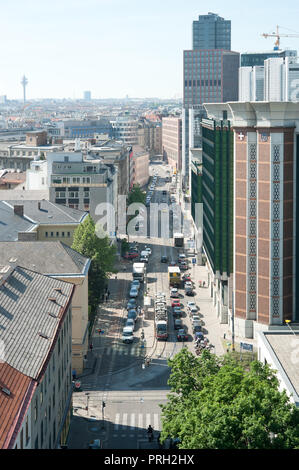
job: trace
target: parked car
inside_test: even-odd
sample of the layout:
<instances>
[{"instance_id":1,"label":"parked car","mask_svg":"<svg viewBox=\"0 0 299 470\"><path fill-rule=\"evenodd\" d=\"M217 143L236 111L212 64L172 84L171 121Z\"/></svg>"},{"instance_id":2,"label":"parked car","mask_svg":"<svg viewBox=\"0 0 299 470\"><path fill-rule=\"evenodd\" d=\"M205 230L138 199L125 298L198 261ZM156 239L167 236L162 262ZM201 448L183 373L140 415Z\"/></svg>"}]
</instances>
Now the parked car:
<instances>
[{"instance_id":1,"label":"parked car","mask_svg":"<svg viewBox=\"0 0 299 470\"><path fill-rule=\"evenodd\" d=\"M135 322L133 318L127 318L125 325L125 327L131 327L133 328L133 332L135 327Z\"/></svg>"},{"instance_id":2,"label":"parked car","mask_svg":"<svg viewBox=\"0 0 299 470\"><path fill-rule=\"evenodd\" d=\"M196 330L194 332L194 339L195 341L199 339L200 340L204 340L204 336L201 330L201 327L197 327L196 326ZM200 328L200 330L198 329Z\"/></svg>"},{"instance_id":3,"label":"parked car","mask_svg":"<svg viewBox=\"0 0 299 470\"><path fill-rule=\"evenodd\" d=\"M137 313L135 309L131 309L128 311L127 318L128 319L133 319L136 323L137 317Z\"/></svg>"},{"instance_id":4,"label":"parked car","mask_svg":"<svg viewBox=\"0 0 299 470\"><path fill-rule=\"evenodd\" d=\"M146 257L140 257L139 261L141 262L139 263L148 263L148 258Z\"/></svg>"},{"instance_id":5,"label":"parked car","mask_svg":"<svg viewBox=\"0 0 299 470\"><path fill-rule=\"evenodd\" d=\"M180 265L180 269L183 270L188 270L189 269L187 263L185 262L181 262Z\"/></svg>"},{"instance_id":6,"label":"parked car","mask_svg":"<svg viewBox=\"0 0 299 470\"><path fill-rule=\"evenodd\" d=\"M182 321L179 317L178 319L175 319L174 322L174 329L176 330L180 330L182 327Z\"/></svg>"},{"instance_id":7,"label":"parked car","mask_svg":"<svg viewBox=\"0 0 299 470\"><path fill-rule=\"evenodd\" d=\"M197 315L194 315L191 317L191 321L192 323L196 322L200 322L201 324L200 319L201 318Z\"/></svg>"},{"instance_id":8,"label":"parked car","mask_svg":"<svg viewBox=\"0 0 299 470\"><path fill-rule=\"evenodd\" d=\"M136 298L138 295L138 289L135 288L137 287L132 287L130 290L129 296L132 298Z\"/></svg>"},{"instance_id":9,"label":"parked car","mask_svg":"<svg viewBox=\"0 0 299 470\"><path fill-rule=\"evenodd\" d=\"M136 279L134 279L131 284L132 288L134 286L139 289L140 287L140 281Z\"/></svg>"},{"instance_id":10,"label":"parked car","mask_svg":"<svg viewBox=\"0 0 299 470\"><path fill-rule=\"evenodd\" d=\"M130 326L126 326L123 328L122 337L122 341L125 343L132 343L134 339L133 330L134 329Z\"/></svg>"},{"instance_id":11,"label":"parked car","mask_svg":"<svg viewBox=\"0 0 299 470\"><path fill-rule=\"evenodd\" d=\"M189 306L189 308L188 308L190 316L194 316L194 315L198 316L198 310L196 306Z\"/></svg>"},{"instance_id":12,"label":"parked car","mask_svg":"<svg viewBox=\"0 0 299 470\"><path fill-rule=\"evenodd\" d=\"M193 283L189 281L185 281L184 287L185 289L188 288L193 288Z\"/></svg>"},{"instance_id":13,"label":"parked car","mask_svg":"<svg viewBox=\"0 0 299 470\"><path fill-rule=\"evenodd\" d=\"M186 328L182 328L181 330L180 328L177 334L177 337L178 341L188 341L188 335L185 329Z\"/></svg>"},{"instance_id":14,"label":"parked car","mask_svg":"<svg viewBox=\"0 0 299 470\"><path fill-rule=\"evenodd\" d=\"M179 298L179 293L177 288L172 288L170 292L170 297L173 298Z\"/></svg>"},{"instance_id":15,"label":"parked car","mask_svg":"<svg viewBox=\"0 0 299 470\"><path fill-rule=\"evenodd\" d=\"M150 247L145 247L144 251L147 251L150 256L152 253L152 251Z\"/></svg>"},{"instance_id":16,"label":"parked car","mask_svg":"<svg viewBox=\"0 0 299 470\"><path fill-rule=\"evenodd\" d=\"M182 315L182 311L180 307L174 307L173 310L173 316L176 317L181 317Z\"/></svg>"},{"instance_id":17,"label":"parked car","mask_svg":"<svg viewBox=\"0 0 299 470\"><path fill-rule=\"evenodd\" d=\"M127 310L134 309L138 308L137 307L137 303L135 298L132 298L128 301L127 306Z\"/></svg>"},{"instance_id":18,"label":"parked car","mask_svg":"<svg viewBox=\"0 0 299 470\"><path fill-rule=\"evenodd\" d=\"M194 334L201 333L202 331L202 326L200 325L193 325L193 332Z\"/></svg>"},{"instance_id":19,"label":"parked car","mask_svg":"<svg viewBox=\"0 0 299 470\"><path fill-rule=\"evenodd\" d=\"M195 291L192 289L186 289L185 294L188 296L193 296L195 295Z\"/></svg>"},{"instance_id":20,"label":"parked car","mask_svg":"<svg viewBox=\"0 0 299 470\"><path fill-rule=\"evenodd\" d=\"M171 306L174 307L180 307L181 304L179 299L173 299L171 302Z\"/></svg>"},{"instance_id":21,"label":"parked car","mask_svg":"<svg viewBox=\"0 0 299 470\"><path fill-rule=\"evenodd\" d=\"M161 259L161 263L167 263L168 261L168 257L166 256L162 256Z\"/></svg>"}]
</instances>

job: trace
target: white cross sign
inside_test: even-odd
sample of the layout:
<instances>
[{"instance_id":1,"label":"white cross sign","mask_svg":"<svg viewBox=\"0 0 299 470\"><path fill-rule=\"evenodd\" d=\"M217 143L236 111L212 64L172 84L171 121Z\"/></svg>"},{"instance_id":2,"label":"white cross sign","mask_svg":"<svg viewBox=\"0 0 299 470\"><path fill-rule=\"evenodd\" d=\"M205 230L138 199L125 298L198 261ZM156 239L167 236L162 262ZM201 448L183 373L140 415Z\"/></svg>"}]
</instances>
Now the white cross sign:
<instances>
[{"instance_id":1,"label":"white cross sign","mask_svg":"<svg viewBox=\"0 0 299 470\"><path fill-rule=\"evenodd\" d=\"M238 136L239 140L243 141L243 140L245 137L245 135L241 132L237 134L239 135Z\"/></svg>"}]
</instances>

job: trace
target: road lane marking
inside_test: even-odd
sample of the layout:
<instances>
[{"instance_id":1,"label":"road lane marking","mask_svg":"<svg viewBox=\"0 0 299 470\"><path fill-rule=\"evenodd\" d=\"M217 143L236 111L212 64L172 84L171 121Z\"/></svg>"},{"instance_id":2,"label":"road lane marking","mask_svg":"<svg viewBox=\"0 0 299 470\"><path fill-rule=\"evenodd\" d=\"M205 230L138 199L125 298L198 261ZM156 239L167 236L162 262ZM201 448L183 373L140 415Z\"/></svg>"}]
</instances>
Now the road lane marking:
<instances>
[{"instance_id":1,"label":"road lane marking","mask_svg":"<svg viewBox=\"0 0 299 470\"><path fill-rule=\"evenodd\" d=\"M130 419L131 424L130 429L133 430L135 429L135 413L134 413L132 414L131 415L131 421Z\"/></svg>"},{"instance_id":2,"label":"road lane marking","mask_svg":"<svg viewBox=\"0 0 299 470\"><path fill-rule=\"evenodd\" d=\"M129 414L125 413L123 415L123 422L122 426L124 427L127 426L127 421L128 415Z\"/></svg>"},{"instance_id":3,"label":"road lane marking","mask_svg":"<svg viewBox=\"0 0 299 470\"><path fill-rule=\"evenodd\" d=\"M114 430L118 430L119 427L120 415L118 412L115 417L115 419Z\"/></svg>"}]
</instances>

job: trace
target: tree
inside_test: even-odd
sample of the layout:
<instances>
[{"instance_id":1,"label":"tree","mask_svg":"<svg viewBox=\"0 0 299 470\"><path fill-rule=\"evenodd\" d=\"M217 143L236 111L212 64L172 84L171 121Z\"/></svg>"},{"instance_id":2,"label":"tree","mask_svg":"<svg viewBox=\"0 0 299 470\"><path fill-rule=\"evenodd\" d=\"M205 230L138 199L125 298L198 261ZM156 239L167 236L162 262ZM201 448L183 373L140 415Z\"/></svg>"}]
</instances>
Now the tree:
<instances>
[{"instance_id":1,"label":"tree","mask_svg":"<svg viewBox=\"0 0 299 470\"><path fill-rule=\"evenodd\" d=\"M111 245L108 236L101 238L97 236L93 219L88 215L84 221L77 228L74 233L72 248L83 255L91 259L91 266L89 272L89 304L94 312L101 299L105 286L107 280L112 273L117 272L114 267L115 261L116 249L115 245Z\"/></svg>"},{"instance_id":2,"label":"tree","mask_svg":"<svg viewBox=\"0 0 299 470\"><path fill-rule=\"evenodd\" d=\"M205 350L200 357L196 357L185 348L170 361L171 372L169 383L171 390L167 404L162 406L162 427L161 440L164 441L167 437L180 438L179 448L186 449L230 449L284 449L299 448L299 410L290 402L286 392L279 392L279 383L275 373L268 365L264 365L257 361L251 363L250 370L246 370L234 359L229 355L219 358Z\"/></svg>"},{"instance_id":3,"label":"tree","mask_svg":"<svg viewBox=\"0 0 299 470\"><path fill-rule=\"evenodd\" d=\"M128 205L132 204L133 203L140 203L145 204L146 198L146 193L142 191L139 184L135 184L137 185L134 185L129 193L128 198Z\"/></svg>"}]
</instances>

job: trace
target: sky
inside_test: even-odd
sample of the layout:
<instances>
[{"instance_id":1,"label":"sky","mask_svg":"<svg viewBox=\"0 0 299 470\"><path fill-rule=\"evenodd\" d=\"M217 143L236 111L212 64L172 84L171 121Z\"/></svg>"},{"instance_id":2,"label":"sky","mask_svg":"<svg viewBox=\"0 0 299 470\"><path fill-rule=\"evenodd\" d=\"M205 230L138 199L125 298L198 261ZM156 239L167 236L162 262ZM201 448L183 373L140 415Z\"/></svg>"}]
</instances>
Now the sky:
<instances>
[{"instance_id":1,"label":"sky","mask_svg":"<svg viewBox=\"0 0 299 470\"><path fill-rule=\"evenodd\" d=\"M182 97L183 91L183 50L192 49L192 23L200 15L212 12L232 21L232 49L239 52L271 50L276 39L260 37L262 33L272 33L280 25L282 34L293 34L299 31L299 0L276 0L241 2L237 0L219 0L207 2L195 0L0 0L0 95L7 95L7 99L22 99L21 78L25 74L28 79L27 100L42 98L82 98L84 90L90 90L93 98L155 97L162 98ZM299 38L282 38L282 46L299 50Z\"/></svg>"}]
</instances>

